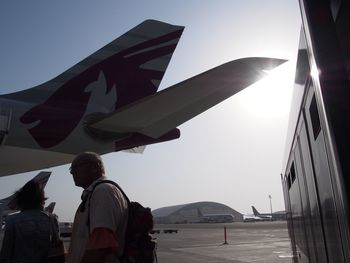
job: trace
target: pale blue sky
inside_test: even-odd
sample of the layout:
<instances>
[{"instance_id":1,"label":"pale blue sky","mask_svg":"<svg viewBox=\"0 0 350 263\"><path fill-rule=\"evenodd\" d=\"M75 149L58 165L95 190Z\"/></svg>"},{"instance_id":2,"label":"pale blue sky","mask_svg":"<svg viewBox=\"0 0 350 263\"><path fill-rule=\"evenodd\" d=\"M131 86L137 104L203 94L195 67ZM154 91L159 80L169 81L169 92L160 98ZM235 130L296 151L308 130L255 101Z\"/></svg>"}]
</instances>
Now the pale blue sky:
<instances>
[{"instance_id":1,"label":"pale blue sky","mask_svg":"<svg viewBox=\"0 0 350 263\"><path fill-rule=\"evenodd\" d=\"M130 199L136 200L153 209L165 206L201 201L213 201L223 203L242 213L251 213L251 204L263 213L270 210L268 195L272 194L273 210L284 210L284 204L280 176L287 126L290 99L293 85L294 69L301 22L297 0L249 0L245 1L235 0L141 1L91 0L67 1L48 1L40 0L27 1L9 0L0 2L0 90L1 94L29 88L51 79L146 19L155 19L186 27L161 84L162 89L230 60L252 56L267 56L288 59L287 63L271 73L269 77L180 126L182 134L180 139L147 147L143 154L113 153L103 156L108 176L119 183L129 195ZM75 187L67 165L51 169L53 173L46 187L46 194L50 201L57 201L55 211L62 220L72 220L80 198L81 189ZM0 198L6 197L37 173L33 172L0 178Z\"/></svg>"}]
</instances>

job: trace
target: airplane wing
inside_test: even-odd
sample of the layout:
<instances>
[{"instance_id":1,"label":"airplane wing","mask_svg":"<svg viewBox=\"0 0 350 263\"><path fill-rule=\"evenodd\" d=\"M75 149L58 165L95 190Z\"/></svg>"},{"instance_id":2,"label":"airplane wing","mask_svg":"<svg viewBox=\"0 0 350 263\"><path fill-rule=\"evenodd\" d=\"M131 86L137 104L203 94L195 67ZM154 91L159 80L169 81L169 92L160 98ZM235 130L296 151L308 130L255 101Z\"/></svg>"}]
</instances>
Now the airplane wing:
<instances>
[{"instance_id":1,"label":"airplane wing","mask_svg":"<svg viewBox=\"0 0 350 263\"><path fill-rule=\"evenodd\" d=\"M92 128L105 131L123 133L139 133L154 138L158 138L169 131L222 101L226 99L252 84L267 74L263 70L270 70L279 65L285 62L285 60L268 58L251 57L253 58L244 58L232 61L212 69L168 88L152 95L146 97L124 107L114 112L95 122L88 124Z\"/></svg>"}]
</instances>

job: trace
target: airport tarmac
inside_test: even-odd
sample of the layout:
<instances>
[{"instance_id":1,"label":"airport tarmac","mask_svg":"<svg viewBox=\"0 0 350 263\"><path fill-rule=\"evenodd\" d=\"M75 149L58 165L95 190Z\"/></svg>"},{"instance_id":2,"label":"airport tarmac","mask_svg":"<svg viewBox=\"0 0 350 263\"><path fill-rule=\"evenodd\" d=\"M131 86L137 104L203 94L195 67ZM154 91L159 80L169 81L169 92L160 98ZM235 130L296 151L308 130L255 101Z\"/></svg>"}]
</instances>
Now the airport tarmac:
<instances>
[{"instance_id":1,"label":"airport tarmac","mask_svg":"<svg viewBox=\"0 0 350 263\"><path fill-rule=\"evenodd\" d=\"M160 234L152 234L157 240L157 257L159 263L185 263L189 262L194 263L246 263L250 262L259 263L292 263L292 255L287 228L287 223L284 221L276 221L274 222L231 223L225 224L193 224L155 225L154 230L160 230ZM226 225L227 244L224 244L224 228ZM64 237L65 247L69 247L69 239ZM177 233L164 233L164 230L177 230ZM0 244L2 240L2 232L0 235Z\"/></svg>"},{"instance_id":2,"label":"airport tarmac","mask_svg":"<svg viewBox=\"0 0 350 263\"><path fill-rule=\"evenodd\" d=\"M287 223L284 221L277 221L273 222L232 223L226 224L197 224L175 225L156 225L155 229L161 230L160 234L152 235L157 238L158 246L157 254L158 258L158 262L172 263L187 262L197 263L201 262L212 263L227 263L225 262L238 263L256 262L263 263L279 263L292 262L292 255L289 236L288 237ZM179 233L166 234L162 233L164 229L177 229ZM226 226L227 240L228 244L224 244L224 226Z\"/></svg>"}]
</instances>

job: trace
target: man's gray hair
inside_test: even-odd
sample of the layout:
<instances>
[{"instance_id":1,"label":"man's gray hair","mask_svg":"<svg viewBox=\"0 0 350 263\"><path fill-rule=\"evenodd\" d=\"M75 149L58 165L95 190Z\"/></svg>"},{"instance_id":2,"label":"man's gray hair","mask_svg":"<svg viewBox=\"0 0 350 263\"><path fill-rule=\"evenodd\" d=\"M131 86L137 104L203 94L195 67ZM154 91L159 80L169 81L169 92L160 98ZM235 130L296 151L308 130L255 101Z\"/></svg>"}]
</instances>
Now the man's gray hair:
<instances>
[{"instance_id":1,"label":"man's gray hair","mask_svg":"<svg viewBox=\"0 0 350 263\"><path fill-rule=\"evenodd\" d=\"M79 154L77 157L78 159L91 162L91 163L96 165L96 166L99 170L99 172L103 175L105 174L105 170L104 166L103 161L100 155L94 152L86 152Z\"/></svg>"}]
</instances>

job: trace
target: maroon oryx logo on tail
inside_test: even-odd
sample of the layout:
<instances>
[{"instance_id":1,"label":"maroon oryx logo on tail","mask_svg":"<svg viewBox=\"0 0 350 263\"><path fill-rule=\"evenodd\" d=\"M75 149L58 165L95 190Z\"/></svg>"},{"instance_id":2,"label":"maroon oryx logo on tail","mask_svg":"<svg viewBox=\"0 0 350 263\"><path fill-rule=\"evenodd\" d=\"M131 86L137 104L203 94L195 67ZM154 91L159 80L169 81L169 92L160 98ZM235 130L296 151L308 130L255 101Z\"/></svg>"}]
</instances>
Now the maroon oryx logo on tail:
<instances>
[{"instance_id":1,"label":"maroon oryx logo on tail","mask_svg":"<svg viewBox=\"0 0 350 263\"><path fill-rule=\"evenodd\" d=\"M151 82L155 80L160 81L164 74L164 70L142 69L142 65L157 58L173 53L177 42L167 43L180 37L183 29L149 40L148 40L115 54L87 69L80 74L72 78L60 87L44 102L35 106L25 113L20 119L21 123L28 124L38 122L34 127L27 129L38 144L43 148L49 148L55 146L64 140L75 128L83 117L90 99L91 93L85 91L86 87L97 80L101 71L105 74L107 87L101 87L106 89L106 95L112 88L116 88L117 96L117 100L115 104L115 109L154 93L157 91L157 86Z\"/></svg>"}]
</instances>

